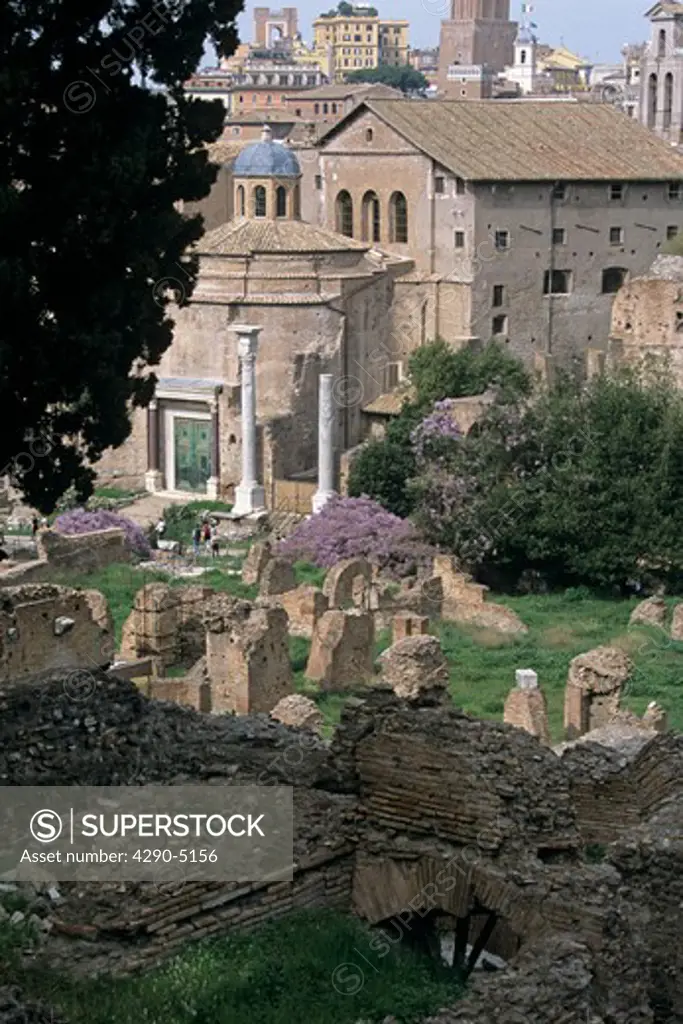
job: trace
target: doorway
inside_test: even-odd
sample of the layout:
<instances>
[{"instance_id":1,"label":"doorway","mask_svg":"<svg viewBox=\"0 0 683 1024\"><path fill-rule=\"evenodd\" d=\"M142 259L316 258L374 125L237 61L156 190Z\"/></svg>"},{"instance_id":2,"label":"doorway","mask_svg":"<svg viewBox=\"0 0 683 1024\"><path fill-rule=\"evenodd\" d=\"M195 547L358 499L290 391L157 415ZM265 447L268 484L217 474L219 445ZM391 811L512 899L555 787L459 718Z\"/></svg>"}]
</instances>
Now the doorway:
<instances>
[{"instance_id":1,"label":"doorway","mask_svg":"<svg viewBox=\"0 0 683 1024\"><path fill-rule=\"evenodd\" d=\"M207 483L211 474L211 422L207 420L200 420L175 416L173 420L174 464L174 490L205 494L207 490Z\"/></svg>"}]
</instances>

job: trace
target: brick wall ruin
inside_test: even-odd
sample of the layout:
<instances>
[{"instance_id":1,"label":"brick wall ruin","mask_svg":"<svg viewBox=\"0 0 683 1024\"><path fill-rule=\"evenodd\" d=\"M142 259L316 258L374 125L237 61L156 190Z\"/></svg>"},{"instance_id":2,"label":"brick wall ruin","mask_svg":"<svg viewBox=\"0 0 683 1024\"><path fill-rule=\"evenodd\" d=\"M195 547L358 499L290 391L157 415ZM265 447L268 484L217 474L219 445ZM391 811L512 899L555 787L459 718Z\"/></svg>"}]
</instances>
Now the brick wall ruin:
<instances>
[{"instance_id":1,"label":"brick wall ruin","mask_svg":"<svg viewBox=\"0 0 683 1024\"><path fill-rule=\"evenodd\" d=\"M144 698L133 685L95 671L85 727L82 704L73 703L59 682L0 686L0 777L9 785L171 783L178 780L228 785L293 784L295 799L295 881L253 885L195 883L179 888L130 885L112 901L102 887L87 886L83 899L70 900L66 883L58 937L45 943L45 953L74 970L90 971L94 964L124 971L159 961L189 940L257 925L304 906L330 906L353 911L373 925L415 933L438 913L456 931L503 957L509 967L473 982L464 1001L434 1018L433 1024L528 1020L538 1024L585 1024L585 1020L624 1024L683 1021L680 988L682 929L678 906L681 898L683 737L657 735L631 757L586 743L558 755L520 728L470 718L432 689L413 688L407 701L382 684L350 700L330 746L312 731L289 728L264 716L211 716ZM608 845L604 862L593 863L584 851L596 840ZM612 816L597 813L607 791L617 806ZM435 641L418 635L400 643L420 648ZM89 926L89 942L78 941L78 926Z\"/></svg>"}]
</instances>

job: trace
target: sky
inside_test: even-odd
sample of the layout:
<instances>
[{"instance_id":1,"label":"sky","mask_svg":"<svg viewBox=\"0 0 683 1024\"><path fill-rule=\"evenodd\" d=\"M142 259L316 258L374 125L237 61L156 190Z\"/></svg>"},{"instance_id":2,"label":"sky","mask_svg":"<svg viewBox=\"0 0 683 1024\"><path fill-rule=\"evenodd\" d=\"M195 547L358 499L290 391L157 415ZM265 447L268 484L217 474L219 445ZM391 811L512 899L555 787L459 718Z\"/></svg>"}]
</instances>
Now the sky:
<instances>
[{"instance_id":1,"label":"sky","mask_svg":"<svg viewBox=\"0 0 683 1024\"><path fill-rule=\"evenodd\" d=\"M562 44L590 61L617 61L622 44L645 41L649 36L649 22L643 15L655 0L567 0L531 0L534 7L533 19L538 27L537 34L541 42L556 45ZM411 22L410 43L413 48L438 45L440 23L450 7L449 0L372 0L382 16L407 19ZM283 6L297 6L299 11L299 29L307 43L312 39L311 21L322 12L336 6L336 0L288 0L282 3L272 0L269 5L274 9ZM253 4L245 3L246 12L238 19L242 41L251 41ZM522 0L511 0L511 18L519 20ZM261 0L260 6L268 6L268 0Z\"/></svg>"}]
</instances>

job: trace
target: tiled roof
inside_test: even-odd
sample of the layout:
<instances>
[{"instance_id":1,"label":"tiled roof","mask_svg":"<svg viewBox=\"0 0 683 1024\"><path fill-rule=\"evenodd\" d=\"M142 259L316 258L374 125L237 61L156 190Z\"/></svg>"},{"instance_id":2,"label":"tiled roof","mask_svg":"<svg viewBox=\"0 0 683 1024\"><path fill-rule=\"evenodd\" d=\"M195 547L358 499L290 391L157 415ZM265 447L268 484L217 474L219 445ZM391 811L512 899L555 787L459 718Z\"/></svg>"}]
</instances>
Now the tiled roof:
<instances>
[{"instance_id":1,"label":"tiled roof","mask_svg":"<svg viewBox=\"0 0 683 1024\"><path fill-rule=\"evenodd\" d=\"M322 143L337 134L363 109L369 109L397 132L439 163L464 179L476 181L596 181L650 181L683 178L683 158L646 128L608 104L502 100L464 101L406 100L367 100L322 136Z\"/></svg>"},{"instance_id":2,"label":"tiled roof","mask_svg":"<svg viewBox=\"0 0 683 1024\"><path fill-rule=\"evenodd\" d=\"M381 98L404 98L399 90L381 83L348 83L346 84L330 84L311 89L304 90L286 98L300 100L342 100L353 97L364 98L376 97Z\"/></svg>"},{"instance_id":3,"label":"tiled roof","mask_svg":"<svg viewBox=\"0 0 683 1024\"><path fill-rule=\"evenodd\" d=\"M199 254L240 256L255 253L314 253L319 252L368 251L369 245L301 221L287 220L249 219L241 218L222 225L205 234L196 247Z\"/></svg>"}]
</instances>

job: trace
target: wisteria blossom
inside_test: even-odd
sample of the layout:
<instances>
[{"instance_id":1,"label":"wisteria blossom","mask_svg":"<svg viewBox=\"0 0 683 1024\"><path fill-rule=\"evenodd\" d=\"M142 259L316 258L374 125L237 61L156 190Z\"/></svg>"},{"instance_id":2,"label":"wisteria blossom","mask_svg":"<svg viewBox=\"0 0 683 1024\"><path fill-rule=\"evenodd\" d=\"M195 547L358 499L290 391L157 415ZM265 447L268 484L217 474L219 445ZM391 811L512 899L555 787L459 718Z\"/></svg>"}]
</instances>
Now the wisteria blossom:
<instances>
[{"instance_id":1,"label":"wisteria blossom","mask_svg":"<svg viewBox=\"0 0 683 1024\"><path fill-rule=\"evenodd\" d=\"M126 544L132 552L143 558L148 558L151 553L150 545L141 527L126 517L111 511L104 510L88 511L82 508L77 508L58 516L55 520L53 526L57 532L65 534L79 534L114 528L124 529L126 539Z\"/></svg>"},{"instance_id":2,"label":"wisteria blossom","mask_svg":"<svg viewBox=\"0 0 683 1024\"><path fill-rule=\"evenodd\" d=\"M411 433L411 440L416 456L419 460L432 457L438 458L442 453L446 443L462 440L463 435L454 417L455 399L446 399L436 402L431 412Z\"/></svg>"},{"instance_id":3,"label":"wisteria blossom","mask_svg":"<svg viewBox=\"0 0 683 1024\"><path fill-rule=\"evenodd\" d=\"M304 521L278 547L279 552L294 558L309 561L320 567L329 567L343 559L362 556L382 568L398 573L408 574L427 561L434 552L421 541L413 524L390 513L378 503L366 497L354 498L334 497L328 502L321 512Z\"/></svg>"}]
</instances>

